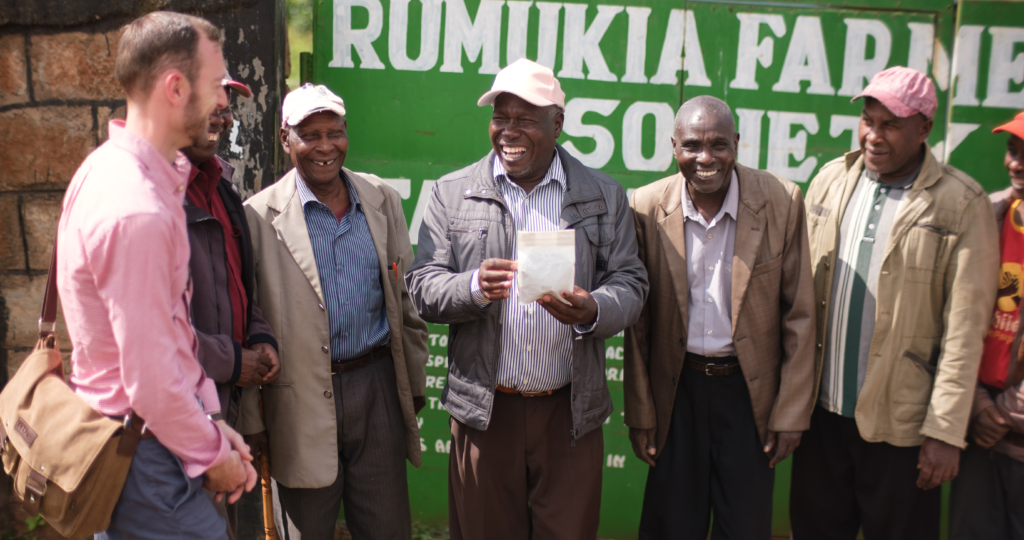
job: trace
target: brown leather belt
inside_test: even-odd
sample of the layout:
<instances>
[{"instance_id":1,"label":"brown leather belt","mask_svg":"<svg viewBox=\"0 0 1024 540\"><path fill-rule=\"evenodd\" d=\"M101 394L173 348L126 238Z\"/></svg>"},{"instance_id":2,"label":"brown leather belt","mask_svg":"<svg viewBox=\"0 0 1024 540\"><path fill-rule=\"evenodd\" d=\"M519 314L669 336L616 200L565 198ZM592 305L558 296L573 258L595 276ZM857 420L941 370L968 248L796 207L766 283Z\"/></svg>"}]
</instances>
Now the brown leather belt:
<instances>
[{"instance_id":1,"label":"brown leather belt","mask_svg":"<svg viewBox=\"0 0 1024 540\"><path fill-rule=\"evenodd\" d=\"M391 356L391 345L389 343L376 348L360 357L342 362L331 362L331 371L332 375L352 371L369 365L383 358Z\"/></svg>"},{"instance_id":2,"label":"brown leather belt","mask_svg":"<svg viewBox=\"0 0 1024 540\"><path fill-rule=\"evenodd\" d=\"M507 394L518 395L522 397L532 398L535 397L543 397L550 396L567 387L568 385L552 390L537 392L522 392L518 390L500 385L496 385L496 391Z\"/></svg>"},{"instance_id":3,"label":"brown leather belt","mask_svg":"<svg viewBox=\"0 0 1024 540\"><path fill-rule=\"evenodd\" d=\"M146 428L145 421L132 410L130 413L124 417L124 426L121 432L121 437L118 443L117 454L125 457L129 457L133 456L138 445L139 440L144 439L152 439L156 436Z\"/></svg>"},{"instance_id":4,"label":"brown leather belt","mask_svg":"<svg viewBox=\"0 0 1024 540\"><path fill-rule=\"evenodd\" d=\"M742 371L737 357L733 356L725 357L707 357L691 353L686 353L684 365L689 368L702 372L708 376L728 376Z\"/></svg>"}]
</instances>

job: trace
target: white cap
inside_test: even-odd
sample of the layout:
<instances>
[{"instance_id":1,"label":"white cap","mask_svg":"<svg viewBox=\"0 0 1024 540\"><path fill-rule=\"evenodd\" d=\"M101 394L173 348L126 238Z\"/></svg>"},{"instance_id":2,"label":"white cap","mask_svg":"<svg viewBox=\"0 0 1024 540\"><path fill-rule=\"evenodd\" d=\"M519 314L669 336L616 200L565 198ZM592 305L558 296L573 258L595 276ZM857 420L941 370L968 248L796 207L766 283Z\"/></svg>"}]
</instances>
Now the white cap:
<instances>
[{"instance_id":1,"label":"white cap","mask_svg":"<svg viewBox=\"0 0 1024 540\"><path fill-rule=\"evenodd\" d=\"M492 105L498 95L505 92L513 94L534 105L540 107L555 105L564 111L565 107L565 95L551 69L530 60L524 58L516 61L502 69L496 76L490 91L484 94L478 101L478 106Z\"/></svg>"},{"instance_id":2,"label":"white cap","mask_svg":"<svg viewBox=\"0 0 1024 540\"><path fill-rule=\"evenodd\" d=\"M282 105L282 126L296 126L309 116L315 113L325 111L331 111L344 118L346 112L342 98L333 93L325 85L314 85L310 83L305 84L287 94Z\"/></svg>"}]
</instances>

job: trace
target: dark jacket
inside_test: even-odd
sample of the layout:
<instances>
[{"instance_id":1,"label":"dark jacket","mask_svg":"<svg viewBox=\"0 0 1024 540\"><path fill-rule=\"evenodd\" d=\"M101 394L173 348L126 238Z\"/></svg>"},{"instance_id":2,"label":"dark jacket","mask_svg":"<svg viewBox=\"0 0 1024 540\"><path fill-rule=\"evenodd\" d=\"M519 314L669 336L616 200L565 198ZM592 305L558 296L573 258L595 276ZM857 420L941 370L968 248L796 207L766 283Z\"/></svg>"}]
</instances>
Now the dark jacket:
<instances>
[{"instance_id":1,"label":"dark jacket","mask_svg":"<svg viewBox=\"0 0 1024 540\"><path fill-rule=\"evenodd\" d=\"M191 253L190 268L193 287L191 314L199 345L198 358L207 375L216 382L222 412L228 424L235 427L238 417L239 405L243 389L235 384L240 377L242 344L232 339L233 317L229 289L227 259L223 229L215 217L192 204L186 196L184 204ZM243 285L248 299L245 328L248 348L258 343L268 343L277 348L277 342L270 327L253 301L254 269L250 232L240 197L231 182L233 167L221 158L215 156L223 171L217 190L235 227L242 231L240 236Z\"/></svg>"},{"instance_id":2,"label":"dark jacket","mask_svg":"<svg viewBox=\"0 0 1024 540\"><path fill-rule=\"evenodd\" d=\"M493 151L477 163L441 178L435 185L420 228L417 258L406 275L409 292L423 320L449 326L449 375L440 401L452 416L474 429L485 430L489 423L495 391L500 342L501 302L494 302L479 310L470 299L471 276L485 258L512 259L510 236L516 233L492 173ZM560 228L576 230L575 284L590 292L599 307L598 325L591 333L573 339L571 383L573 430L566 436L568 443L601 426L613 410L606 379L604 340L622 331L638 319L648 291L647 273L637 255L636 233L626 194L620 185L607 175L584 166L558 145L557 150L567 175Z\"/></svg>"}]
</instances>

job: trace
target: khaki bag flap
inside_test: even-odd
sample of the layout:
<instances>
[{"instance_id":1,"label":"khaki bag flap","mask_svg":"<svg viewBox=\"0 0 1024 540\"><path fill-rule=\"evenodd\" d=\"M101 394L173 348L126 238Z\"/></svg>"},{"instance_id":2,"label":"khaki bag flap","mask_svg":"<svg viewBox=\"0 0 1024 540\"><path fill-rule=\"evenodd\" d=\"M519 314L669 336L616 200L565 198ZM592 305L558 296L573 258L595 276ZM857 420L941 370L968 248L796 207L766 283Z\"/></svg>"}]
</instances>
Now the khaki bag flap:
<instances>
[{"instance_id":1,"label":"khaki bag flap","mask_svg":"<svg viewBox=\"0 0 1024 540\"><path fill-rule=\"evenodd\" d=\"M75 491L105 445L122 427L121 423L100 414L74 393L64 380L62 359L53 335L40 339L34 351L25 361L0 394L0 417L8 440L26 464L66 492Z\"/></svg>"}]
</instances>

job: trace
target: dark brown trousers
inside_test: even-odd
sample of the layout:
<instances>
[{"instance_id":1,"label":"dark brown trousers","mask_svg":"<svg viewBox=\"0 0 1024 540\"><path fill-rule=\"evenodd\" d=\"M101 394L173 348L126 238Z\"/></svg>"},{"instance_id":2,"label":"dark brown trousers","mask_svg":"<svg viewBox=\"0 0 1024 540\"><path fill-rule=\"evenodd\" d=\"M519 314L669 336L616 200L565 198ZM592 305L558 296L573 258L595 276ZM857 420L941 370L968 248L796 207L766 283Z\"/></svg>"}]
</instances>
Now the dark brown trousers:
<instances>
[{"instance_id":1,"label":"dark brown trousers","mask_svg":"<svg viewBox=\"0 0 1024 540\"><path fill-rule=\"evenodd\" d=\"M565 388L548 397L525 397L500 393L495 396L490 424L485 431L473 429L456 420L451 421L452 440L449 469L449 506L450 536L452 540L592 540L596 538L600 511L603 448L602 429L597 429L579 438L571 445L572 424L569 389Z\"/></svg>"}]
</instances>

